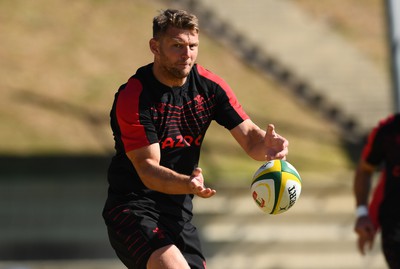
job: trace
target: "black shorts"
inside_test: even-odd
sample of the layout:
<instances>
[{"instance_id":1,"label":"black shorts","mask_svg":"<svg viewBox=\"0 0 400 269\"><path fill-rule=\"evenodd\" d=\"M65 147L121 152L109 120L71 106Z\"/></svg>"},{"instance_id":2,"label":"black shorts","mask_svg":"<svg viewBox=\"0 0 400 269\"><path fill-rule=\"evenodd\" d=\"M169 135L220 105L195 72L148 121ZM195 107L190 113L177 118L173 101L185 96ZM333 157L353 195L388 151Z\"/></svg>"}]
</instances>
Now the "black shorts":
<instances>
[{"instance_id":1,"label":"black shorts","mask_svg":"<svg viewBox=\"0 0 400 269\"><path fill-rule=\"evenodd\" d=\"M130 269L146 269L147 262L151 254L156 250L167 245L173 244L180 250L192 269L206 269L205 259L202 253L199 239L196 227L189 222L156 216L145 211L135 210L128 206L119 206L109 210L104 210L103 217L107 226L109 239L112 246L120 260Z\"/></svg>"},{"instance_id":2,"label":"black shorts","mask_svg":"<svg viewBox=\"0 0 400 269\"><path fill-rule=\"evenodd\" d=\"M386 223L382 223L381 230L381 235L382 241L381 239L382 248L385 259L387 263L391 269L396 269L400 268L400 221L394 222L396 221L387 221Z\"/></svg>"}]
</instances>

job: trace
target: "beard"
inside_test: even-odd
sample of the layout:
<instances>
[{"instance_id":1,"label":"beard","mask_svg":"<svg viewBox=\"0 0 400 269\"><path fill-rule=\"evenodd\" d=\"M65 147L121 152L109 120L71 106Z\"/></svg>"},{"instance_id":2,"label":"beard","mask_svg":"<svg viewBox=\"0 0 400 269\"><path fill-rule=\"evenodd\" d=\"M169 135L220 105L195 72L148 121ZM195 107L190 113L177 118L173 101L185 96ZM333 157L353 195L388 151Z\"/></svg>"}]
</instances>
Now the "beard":
<instances>
[{"instance_id":1,"label":"beard","mask_svg":"<svg viewBox=\"0 0 400 269\"><path fill-rule=\"evenodd\" d=\"M193 65L191 64L189 68L187 68L183 69L172 66L167 66L165 67L165 71L168 73L171 78L181 79L186 78L189 74L191 70Z\"/></svg>"},{"instance_id":2,"label":"beard","mask_svg":"<svg viewBox=\"0 0 400 269\"><path fill-rule=\"evenodd\" d=\"M177 79L180 80L186 78L189 74L194 64L194 60L192 59L191 63L189 64L185 61L180 60L176 61L171 61L171 60L161 49L160 55L159 62L162 67L164 75L168 77L173 80ZM186 62L187 65L183 66Z\"/></svg>"}]
</instances>

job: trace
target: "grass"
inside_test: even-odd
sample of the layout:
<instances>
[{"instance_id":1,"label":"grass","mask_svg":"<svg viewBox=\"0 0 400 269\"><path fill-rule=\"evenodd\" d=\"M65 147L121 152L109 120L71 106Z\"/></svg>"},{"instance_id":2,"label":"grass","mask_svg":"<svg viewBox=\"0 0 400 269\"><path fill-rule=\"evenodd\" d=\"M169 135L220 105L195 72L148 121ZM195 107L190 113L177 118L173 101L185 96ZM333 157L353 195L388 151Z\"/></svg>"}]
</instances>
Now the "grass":
<instances>
[{"instance_id":1,"label":"grass","mask_svg":"<svg viewBox=\"0 0 400 269\"><path fill-rule=\"evenodd\" d=\"M88 154L109 155L113 153L113 142L109 126L108 114L115 90L131 76L136 69L152 60L147 43L151 34L151 21L157 10L167 7L156 1L139 0L99 1L4 0L0 2L0 57L2 61L0 68L0 118L2 125L0 136L0 155L45 155L58 154L75 155ZM235 57L231 51L201 33L201 44L198 62L222 77L231 85L248 114L263 128L269 123L275 123L278 132L288 138L291 144L289 159L301 172L327 172L350 168L352 164L339 134L332 124L319 116L311 108L299 103L284 88L255 71ZM226 130L213 123L206 137L200 163L207 177L213 181L232 179L244 183L261 164L248 158L237 145ZM372 48L383 48L371 42L364 46L366 35L354 35L350 37L378 62L385 62L385 55ZM295 0L318 17L323 7L312 3L325 3L334 5L334 1L319 1ZM339 15L324 15L335 19L344 33L351 29L361 29L361 25L347 25ZM376 12L373 0L364 2L372 9L362 8L363 13ZM323 10L328 14L331 9Z\"/></svg>"}]
</instances>

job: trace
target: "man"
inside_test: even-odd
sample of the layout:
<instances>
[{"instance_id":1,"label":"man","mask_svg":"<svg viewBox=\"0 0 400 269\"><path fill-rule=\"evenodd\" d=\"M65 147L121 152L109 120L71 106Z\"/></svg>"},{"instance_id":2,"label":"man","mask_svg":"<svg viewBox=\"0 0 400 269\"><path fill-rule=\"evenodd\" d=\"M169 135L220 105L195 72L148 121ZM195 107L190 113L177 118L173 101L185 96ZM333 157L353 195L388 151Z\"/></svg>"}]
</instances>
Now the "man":
<instances>
[{"instance_id":1,"label":"man","mask_svg":"<svg viewBox=\"0 0 400 269\"><path fill-rule=\"evenodd\" d=\"M154 56L154 62L138 69L135 75L119 88L111 112L111 124L115 141L116 154L113 158L108 173L109 188L108 197L103 213L108 230L110 243L123 263L129 268L151 269L164 268L206 268L205 259L202 253L196 229L192 224L192 199L194 195L204 198L212 197L217 191L205 186L202 170L198 165L200 149L206 131L212 120L227 128L247 154L256 160L262 161L274 159L284 159L288 152L288 141L276 133L273 125L269 125L265 132L252 122L243 110L229 86L219 77L195 63L197 57L199 44L199 33L197 17L182 10L165 10L153 19L153 37L148 44Z\"/></svg>"},{"instance_id":2,"label":"man","mask_svg":"<svg viewBox=\"0 0 400 269\"><path fill-rule=\"evenodd\" d=\"M356 171L354 182L354 190L357 208L356 215L355 231L358 236L358 248L364 256L366 247L371 248L374 240L375 234L379 228L381 232L382 249L386 260L390 268L400 268L400 209L399 205L400 189L400 114L390 116L386 119L381 121L378 126L373 129L363 150L359 164ZM384 168L370 203L369 208L367 206L371 185L371 178L377 167L384 163Z\"/></svg>"}]
</instances>

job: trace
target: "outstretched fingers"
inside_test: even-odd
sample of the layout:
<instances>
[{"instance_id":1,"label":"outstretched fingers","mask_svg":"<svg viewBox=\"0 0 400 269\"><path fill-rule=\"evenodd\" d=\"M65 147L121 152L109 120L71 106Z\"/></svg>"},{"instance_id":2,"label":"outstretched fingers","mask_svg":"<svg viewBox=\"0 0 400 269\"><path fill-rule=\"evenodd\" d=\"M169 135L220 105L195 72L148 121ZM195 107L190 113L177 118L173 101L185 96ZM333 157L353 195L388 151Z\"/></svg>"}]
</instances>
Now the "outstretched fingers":
<instances>
[{"instance_id":1,"label":"outstretched fingers","mask_svg":"<svg viewBox=\"0 0 400 269\"><path fill-rule=\"evenodd\" d=\"M206 188L204 185L204 179L202 173L202 169L198 167L193 170L191 177L190 186L192 193L200 197L204 198L208 198L216 194L216 190L210 188Z\"/></svg>"},{"instance_id":2,"label":"outstretched fingers","mask_svg":"<svg viewBox=\"0 0 400 269\"><path fill-rule=\"evenodd\" d=\"M265 159L268 161L275 159L286 159L286 155L288 154L288 147L289 143L287 139L286 139L280 135L275 131L275 127L272 123L267 126L265 137L265 141L266 150Z\"/></svg>"}]
</instances>

